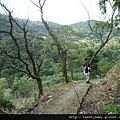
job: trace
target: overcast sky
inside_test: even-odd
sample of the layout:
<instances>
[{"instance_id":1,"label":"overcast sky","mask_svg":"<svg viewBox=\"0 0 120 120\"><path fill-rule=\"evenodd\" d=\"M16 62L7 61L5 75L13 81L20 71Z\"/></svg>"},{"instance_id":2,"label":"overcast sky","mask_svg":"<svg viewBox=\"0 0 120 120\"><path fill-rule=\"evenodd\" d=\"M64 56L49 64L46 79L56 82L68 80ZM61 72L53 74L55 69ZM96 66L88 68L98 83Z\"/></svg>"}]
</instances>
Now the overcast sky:
<instances>
[{"instance_id":1,"label":"overcast sky","mask_svg":"<svg viewBox=\"0 0 120 120\"><path fill-rule=\"evenodd\" d=\"M46 0L46 2L44 8L44 18L49 21L54 22L65 25L67 25L75 23L82 21L84 21L88 20L88 18L85 9L82 4L81 4L79 0ZM29 18L31 20L40 20L40 14L39 9L30 2L30 0L1 0L1 2L5 2L9 8L9 9L13 10L13 16L19 18ZM87 8L87 10L89 10L91 20L92 19L100 20L101 16L100 15L99 7L98 6L98 1L100 0L81 0ZM40 0L33 0L37 5L38 3L38 1ZM3 12L0 8L0 12L3 13Z\"/></svg>"}]
</instances>

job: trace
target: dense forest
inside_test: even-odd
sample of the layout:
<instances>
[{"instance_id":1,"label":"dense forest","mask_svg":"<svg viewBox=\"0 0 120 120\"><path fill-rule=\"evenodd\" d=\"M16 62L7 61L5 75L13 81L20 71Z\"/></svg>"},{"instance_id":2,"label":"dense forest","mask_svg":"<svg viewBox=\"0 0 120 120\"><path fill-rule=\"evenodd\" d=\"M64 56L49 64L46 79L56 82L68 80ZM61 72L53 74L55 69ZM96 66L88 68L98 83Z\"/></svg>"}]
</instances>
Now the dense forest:
<instances>
[{"instance_id":1,"label":"dense forest","mask_svg":"<svg viewBox=\"0 0 120 120\"><path fill-rule=\"evenodd\" d=\"M41 95L46 95L49 90L56 85L60 86L59 85L71 82L72 80L76 81L85 79L83 72L83 66L84 58L87 57L90 61L95 52L101 44L101 35L103 42L107 38L109 31L109 27L104 21L100 21L92 20L69 25L62 25L48 21L49 22L41 21L43 22L37 21L31 21L23 19L13 18L7 9L5 8L9 15L0 14L0 75L0 100L1 98L0 111L2 113L9 113L13 109L20 109L25 106L36 100ZM99 52L94 59L91 68L92 68L91 79L103 78L109 69L115 65L120 59L120 35L118 29L114 27L112 31L111 36L107 43ZM45 24L51 30L50 32L46 29ZM96 35L95 31L92 31L93 29L100 32ZM99 28L98 25L102 26L103 24L103 28ZM40 80L42 82L40 87L39 84ZM55 35L52 39L52 37L54 31ZM58 39L53 39L56 35ZM41 94L39 94L38 87L40 90ZM65 63L63 59L67 59ZM66 68L64 69L64 65ZM67 72L67 76L65 75Z\"/></svg>"}]
</instances>

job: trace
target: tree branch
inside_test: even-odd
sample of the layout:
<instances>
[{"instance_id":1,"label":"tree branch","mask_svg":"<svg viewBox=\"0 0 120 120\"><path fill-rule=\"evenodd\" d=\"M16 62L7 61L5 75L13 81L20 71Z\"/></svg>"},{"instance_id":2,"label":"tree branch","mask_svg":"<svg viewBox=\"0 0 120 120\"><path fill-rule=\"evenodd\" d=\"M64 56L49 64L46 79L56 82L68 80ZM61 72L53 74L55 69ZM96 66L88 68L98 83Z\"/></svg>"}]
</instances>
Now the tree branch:
<instances>
[{"instance_id":1,"label":"tree branch","mask_svg":"<svg viewBox=\"0 0 120 120\"><path fill-rule=\"evenodd\" d=\"M0 33L5 33L9 34L14 42L16 47L17 47L17 57L15 57L7 53L8 52L0 47L1 51L7 56L10 58L12 58L20 60L26 67L27 72L26 73L30 75L31 77L32 75L32 74L29 68L29 66L27 62L21 58L21 51L18 43L17 42L16 38L14 37L13 30L13 22L23 31L25 43L26 53L27 53L29 57L32 62L33 68L35 75L37 73L36 70L35 63L31 53L30 52L27 41L27 33L26 26L28 22L28 19L26 22L23 27L23 28L19 25L17 21L13 18L10 11L8 11L10 10L6 8L6 6L0 3L0 5L8 12L10 27L10 31L9 32L7 31L0 31ZM10 66L13 68L22 72L25 72L25 71L17 69L15 66Z\"/></svg>"},{"instance_id":2,"label":"tree branch","mask_svg":"<svg viewBox=\"0 0 120 120\"><path fill-rule=\"evenodd\" d=\"M2 68L0 70L1 72L2 70L10 68L12 66L7 66Z\"/></svg>"}]
</instances>

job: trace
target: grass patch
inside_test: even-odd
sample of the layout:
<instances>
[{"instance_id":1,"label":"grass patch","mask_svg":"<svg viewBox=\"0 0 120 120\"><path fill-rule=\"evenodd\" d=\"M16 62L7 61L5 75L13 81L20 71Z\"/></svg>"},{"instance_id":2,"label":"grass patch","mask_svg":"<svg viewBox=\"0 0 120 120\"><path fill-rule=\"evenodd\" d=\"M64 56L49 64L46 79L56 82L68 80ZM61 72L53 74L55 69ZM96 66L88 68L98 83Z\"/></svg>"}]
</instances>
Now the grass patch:
<instances>
[{"instance_id":1,"label":"grass patch","mask_svg":"<svg viewBox=\"0 0 120 120\"><path fill-rule=\"evenodd\" d=\"M70 88L72 86L72 82L68 82L70 83L58 84L57 88L58 86L58 90L62 90Z\"/></svg>"},{"instance_id":2,"label":"grass patch","mask_svg":"<svg viewBox=\"0 0 120 120\"><path fill-rule=\"evenodd\" d=\"M101 107L107 112L114 114L118 114L117 107L116 106L112 104L104 105L100 104Z\"/></svg>"}]
</instances>

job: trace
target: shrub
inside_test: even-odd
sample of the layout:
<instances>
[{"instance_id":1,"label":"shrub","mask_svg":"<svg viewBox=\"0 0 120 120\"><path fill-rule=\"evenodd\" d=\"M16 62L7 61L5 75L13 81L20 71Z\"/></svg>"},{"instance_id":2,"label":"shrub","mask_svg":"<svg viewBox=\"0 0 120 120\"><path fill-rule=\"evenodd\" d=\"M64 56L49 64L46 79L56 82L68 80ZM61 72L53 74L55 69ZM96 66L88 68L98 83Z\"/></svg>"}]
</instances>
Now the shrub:
<instances>
[{"instance_id":1,"label":"shrub","mask_svg":"<svg viewBox=\"0 0 120 120\"><path fill-rule=\"evenodd\" d=\"M0 113L3 114L10 112L14 107L15 109L15 106L13 104L8 98L4 97L2 93L0 91Z\"/></svg>"},{"instance_id":2,"label":"shrub","mask_svg":"<svg viewBox=\"0 0 120 120\"><path fill-rule=\"evenodd\" d=\"M116 106L111 104L105 105L100 104L100 105L106 112L114 114L118 114L117 109L117 107Z\"/></svg>"},{"instance_id":3,"label":"shrub","mask_svg":"<svg viewBox=\"0 0 120 120\"><path fill-rule=\"evenodd\" d=\"M34 81L30 78L28 78L24 76L25 77L19 78L21 79L15 78L15 79L13 84L11 88L12 90L13 95L16 95L16 98L18 96L25 97L29 97L30 96L32 91L35 87L36 85Z\"/></svg>"}]
</instances>

